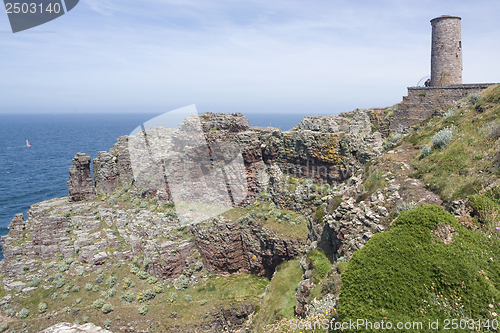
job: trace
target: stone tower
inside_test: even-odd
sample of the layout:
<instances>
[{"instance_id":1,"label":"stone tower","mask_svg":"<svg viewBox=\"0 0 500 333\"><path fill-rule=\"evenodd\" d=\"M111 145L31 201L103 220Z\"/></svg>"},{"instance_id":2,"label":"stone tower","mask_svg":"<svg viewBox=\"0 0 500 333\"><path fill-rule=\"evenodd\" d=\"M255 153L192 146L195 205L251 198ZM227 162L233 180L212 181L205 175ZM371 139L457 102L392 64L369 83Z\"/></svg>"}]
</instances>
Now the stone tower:
<instances>
[{"instance_id":1,"label":"stone tower","mask_svg":"<svg viewBox=\"0 0 500 333\"><path fill-rule=\"evenodd\" d=\"M461 18L454 16L444 15L431 20L432 30L431 68L431 76L430 87L445 87L452 84L462 84L462 53L461 30Z\"/></svg>"}]
</instances>

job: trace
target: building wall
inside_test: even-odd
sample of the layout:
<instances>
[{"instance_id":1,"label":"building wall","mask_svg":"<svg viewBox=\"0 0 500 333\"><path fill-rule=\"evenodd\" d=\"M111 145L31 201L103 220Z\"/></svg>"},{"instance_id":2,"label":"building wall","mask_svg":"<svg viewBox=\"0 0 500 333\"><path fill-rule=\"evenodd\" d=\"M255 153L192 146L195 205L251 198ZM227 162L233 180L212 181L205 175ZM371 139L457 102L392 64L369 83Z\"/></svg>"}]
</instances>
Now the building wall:
<instances>
[{"instance_id":1,"label":"building wall","mask_svg":"<svg viewBox=\"0 0 500 333\"><path fill-rule=\"evenodd\" d=\"M405 130L432 116L435 111L445 109L471 94L480 92L494 83L488 83L486 84L471 84L453 85L446 87L408 87L408 96L404 96L402 101L398 106L398 110L394 112L394 116L390 122L390 129L394 132L404 128Z\"/></svg>"},{"instance_id":2,"label":"building wall","mask_svg":"<svg viewBox=\"0 0 500 333\"><path fill-rule=\"evenodd\" d=\"M462 55L461 32L461 18L454 16L442 16L431 20L432 30L431 68L431 78L430 87L445 87L452 84L462 84Z\"/></svg>"}]
</instances>

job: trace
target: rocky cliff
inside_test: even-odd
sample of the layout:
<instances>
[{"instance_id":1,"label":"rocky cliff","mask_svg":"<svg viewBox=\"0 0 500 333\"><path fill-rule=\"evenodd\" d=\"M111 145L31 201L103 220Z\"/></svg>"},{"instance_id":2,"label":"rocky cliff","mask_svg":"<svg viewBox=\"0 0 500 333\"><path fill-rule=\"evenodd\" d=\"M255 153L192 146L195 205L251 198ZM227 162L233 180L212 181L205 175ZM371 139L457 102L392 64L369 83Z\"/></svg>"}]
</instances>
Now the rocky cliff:
<instances>
[{"instance_id":1,"label":"rocky cliff","mask_svg":"<svg viewBox=\"0 0 500 333\"><path fill-rule=\"evenodd\" d=\"M186 118L177 129L153 127L133 135L121 137L109 152L99 152L93 163L93 184L90 172L90 156L77 153L69 171L68 198L56 199L31 205L26 221L22 215L16 215L1 243L5 258L2 264L4 293L38 294L40 281L56 300L60 282L70 284L80 290L89 285L78 285L77 280L88 281L92 275L104 268L111 273L110 278L123 274L123 265L129 265L137 284L143 283L142 276L162 291L166 284L182 291L202 283L209 286L214 276L238 273L272 278L278 264L304 254L319 243L333 251L335 257L348 256L367 241L373 233L385 230L379 219L387 214L383 207L376 205L369 208L348 200L354 185L341 182L352 179L354 184L361 182L356 176L365 169L365 164L382 155L382 135L377 131L384 114L373 110L360 110L349 113L324 117L306 117L289 132L274 128L250 127L242 114L207 114ZM258 304L250 299L248 304L221 305L214 315L239 306L252 308ZM113 301L108 291L107 297L114 308L122 308L128 296L122 294L122 301ZM79 297L80 303L68 303L67 308L85 309L84 300ZM339 196L343 202L339 207L332 207L332 201ZM244 311L246 318L252 312ZM128 284L125 279L118 284Z\"/></svg>"}]
</instances>

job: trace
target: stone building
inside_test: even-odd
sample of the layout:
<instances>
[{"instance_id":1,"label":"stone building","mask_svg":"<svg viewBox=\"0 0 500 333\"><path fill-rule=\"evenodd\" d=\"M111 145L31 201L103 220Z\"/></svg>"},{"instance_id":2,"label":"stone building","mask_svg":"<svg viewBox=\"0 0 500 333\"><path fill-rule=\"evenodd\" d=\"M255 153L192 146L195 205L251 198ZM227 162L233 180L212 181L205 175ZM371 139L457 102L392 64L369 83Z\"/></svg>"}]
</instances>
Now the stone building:
<instances>
[{"instance_id":1,"label":"stone building","mask_svg":"<svg viewBox=\"0 0 500 333\"><path fill-rule=\"evenodd\" d=\"M480 92L495 83L462 84L462 52L461 29L461 18L456 16L444 15L431 20L432 31L431 64L431 72L430 85L423 87L408 87L408 96L404 96L402 102L398 104L398 108L390 122L390 131L407 131L409 127L413 126L430 117L437 111L445 109L471 94Z\"/></svg>"},{"instance_id":2,"label":"stone building","mask_svg":"<svg viewBox=\"0 0 500 333\"><path fill-rule=\"evenodd\" d=\"M431 76L430 87L445 87L454 84L462 84L462 52L461 29L461 18L454 16L444 15L431 20L432 30L431 65Z\"/></svg>"}]
</instances>

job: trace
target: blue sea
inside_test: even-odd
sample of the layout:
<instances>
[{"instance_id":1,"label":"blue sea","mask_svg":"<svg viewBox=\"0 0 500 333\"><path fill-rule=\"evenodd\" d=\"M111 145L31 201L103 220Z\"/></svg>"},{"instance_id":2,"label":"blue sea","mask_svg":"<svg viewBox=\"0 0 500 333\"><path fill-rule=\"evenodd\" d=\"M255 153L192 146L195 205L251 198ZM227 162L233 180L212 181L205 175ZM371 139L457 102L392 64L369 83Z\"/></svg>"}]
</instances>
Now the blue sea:
<instances>
[{"instance_id":1,"label":"blue sea","mask_svg":"<svg viewBox=\"0 0 500 333\"><path fill-rule=\"evenodd\" d=\"M25 217L30 205L41 201L67 196L68 169L72 164L72 158L78 152L88 153L92 158L97 157L97 151L108 151L120 136L129 134L140 125L159 114L140 114L0 114L0 235L5 235L9 232L7 228L16 213L23 213ZM298 124L305 115L301 114L264 114L250 113L245 115L249 120L251 126L273 126L287 130ZM26 139L33 143L29 149L25 146ZM4 258L0 250L0 260Z\"/></svg>"}]
</instances>

